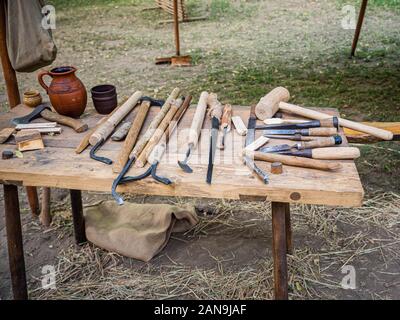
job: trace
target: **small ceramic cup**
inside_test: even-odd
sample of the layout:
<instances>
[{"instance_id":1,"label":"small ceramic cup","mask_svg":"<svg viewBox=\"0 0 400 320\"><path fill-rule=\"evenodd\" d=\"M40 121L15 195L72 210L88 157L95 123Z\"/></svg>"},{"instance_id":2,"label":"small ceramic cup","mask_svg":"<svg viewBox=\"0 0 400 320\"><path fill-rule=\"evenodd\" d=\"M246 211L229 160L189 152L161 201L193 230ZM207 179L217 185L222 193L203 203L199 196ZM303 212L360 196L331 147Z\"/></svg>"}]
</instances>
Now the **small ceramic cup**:
<instances>
[{"instance_id":1,"label":"small ceramic cup","mask_svg":"<svg viewBox=\"0 0 400 320\"><path fill-rule=\"evenodd\" d=\"M117 94L115 86L107 84L101 85L96 86L91 89L93 104L94 102L94 106L98 113L103 114L108 114L112 112L116 108L118 103L117 100Z\"/></svg>"},{"instance_id":2,"label":"small ceramic cup","mask_svg":"<svg viewBox=\"0 0 400 320\"><path fill-rule=\"evenodd\" d=\"M39 92L40 91L34 90L28 90L30 91L26 91L23 95L23 104L24 104L29 107L34 108L41 104L42 102L42 98Z\"/></svg>"}]
</instances>

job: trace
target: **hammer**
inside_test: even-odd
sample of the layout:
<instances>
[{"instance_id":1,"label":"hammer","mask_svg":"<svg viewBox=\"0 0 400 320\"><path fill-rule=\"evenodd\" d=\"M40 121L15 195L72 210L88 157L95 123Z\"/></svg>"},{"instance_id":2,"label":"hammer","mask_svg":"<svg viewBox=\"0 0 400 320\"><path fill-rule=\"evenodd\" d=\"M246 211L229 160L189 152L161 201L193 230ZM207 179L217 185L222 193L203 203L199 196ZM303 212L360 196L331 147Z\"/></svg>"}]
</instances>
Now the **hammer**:
<instances>
[{"instance_id":1,"label":"hammer","mask_svg":"<svg viewBox=\"0 0 400 320\"><path fill-rule=\"evenodd\" d=\"M290 97L289 91L285 88L281 87L277 87L270 92L260 100L256 107L256 115L258 119L263 120L273 117L275 113L279 110L305 117L317 120L327 119L333 117L324 113L305 108L292 104L287 103ZM383 140L393 140L393 133L389 131L373 127L363 124L341 118L338 118L339 124L341 126L365 133Z\"/></svg>"},{"instance_id":2,"label":"hammer","mask_svg":"<svg viewBox=\"0 0 400 320\"><path fill-rule=\"evenodd\" d=\"M47 104L41 104L35 108L33 112L25 116L17 118L15 118L10 122L14 125L23 124L27 124L36 119L41 117L49 121L56 122L63 125L70 127L78 133L84 132L88 129L88 125L78 120L52 112L50 106Z\"/></svg>"}]
</instances>

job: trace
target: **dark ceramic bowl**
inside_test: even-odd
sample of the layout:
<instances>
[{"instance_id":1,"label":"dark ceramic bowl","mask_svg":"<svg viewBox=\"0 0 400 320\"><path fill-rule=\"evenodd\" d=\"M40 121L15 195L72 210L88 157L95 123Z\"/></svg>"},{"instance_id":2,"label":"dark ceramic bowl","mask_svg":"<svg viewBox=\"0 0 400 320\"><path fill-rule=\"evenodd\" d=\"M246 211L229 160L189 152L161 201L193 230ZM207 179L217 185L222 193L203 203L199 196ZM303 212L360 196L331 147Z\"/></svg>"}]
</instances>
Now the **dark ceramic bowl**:
<instances>
[{"instance_id":1,"label":"dark ceramic bowl","mask_svg":"<svg viewBox=\"0 0 400 320\"><path fill-rule=\"evenodd\" d=\"M117 100L117 94L115 86L106 84L107 85L99 85L92 88L91 91L93 103L96 110L99 114L108 114L112 112L116 108L118 103Z\"/></svg>"}]
</instances>

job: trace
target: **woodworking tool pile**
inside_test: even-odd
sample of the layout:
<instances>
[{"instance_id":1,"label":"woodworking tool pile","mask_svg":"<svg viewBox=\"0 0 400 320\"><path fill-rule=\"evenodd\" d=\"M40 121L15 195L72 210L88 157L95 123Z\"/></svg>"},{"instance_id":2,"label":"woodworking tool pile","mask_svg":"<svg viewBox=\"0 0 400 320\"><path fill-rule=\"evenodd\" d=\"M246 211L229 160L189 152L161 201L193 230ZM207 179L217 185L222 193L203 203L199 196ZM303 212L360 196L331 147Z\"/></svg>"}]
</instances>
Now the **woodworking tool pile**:
<instances>
[{"instance_id":1,"label":"woodworking tool pile","mask_svg":"<svg viewBox=\"0 0 400 320\"><path fill-rule=\"evenodd\" d=\"M208 165L205 177L206 184L212 184L215 155L217 148L224 152L227 134L234 128L238 135L246 137L241 154L244 164L261 179L264 184L269 183L269 174L282 174L284 165L331 171L339 170L343 164L334 160L354 160L360 156L359 149L352 147L342 147L341 127L349 128L385 140L392 140L394 136L391 132L288 103L290 96L289 91L281 86L274 89L261 99L256 106L252 106L246 126L240 116L236 115L230 104L222 104L215 93L202 92L198 100L187 137L184 156L176 164L186 173L190 175L193 171L188 162L197 148L205 119L210 122L211 128L208 143ZM166 100L158 100L145 96L138 90L127 101L102 118L90 131L87 125L79 120L53 113L48 104L41 104L29 115L11 121L16 127L0 134L1 141L6 141L9 135L18 130L15 138L18 148L23 151L44 148L40 133L61 133L61 128L57 127L57 123L69 126L77 132L87 132L75 151L78 155L91 145L90 158L111 166L116 177L112 185L112 195L120 205L124 201L116 191L118 185L140 180L150 176L158 183L169 185L173 183L169 178L157 175L157 168L169 143L169 139L190 105L192 99L190 95L182 97L180 88L174 88ZM114 141L120 141L120 149L115 161L108 158L98 156L96 153L109 138ZM142 134L141 132L151 106L160 109ZM145 168L148 162L147 170L136 176L126 176L132 165L138 168ZM262 170L255 161L271 162L271 170ZM53 122L41 123L28 123L40 117ZM137 109L133 121L123 121L135 109ZM13 157L12 153L4 153L3 159ZM287 143L277 142L286 139Z\"/></svg>"}]
</instances>

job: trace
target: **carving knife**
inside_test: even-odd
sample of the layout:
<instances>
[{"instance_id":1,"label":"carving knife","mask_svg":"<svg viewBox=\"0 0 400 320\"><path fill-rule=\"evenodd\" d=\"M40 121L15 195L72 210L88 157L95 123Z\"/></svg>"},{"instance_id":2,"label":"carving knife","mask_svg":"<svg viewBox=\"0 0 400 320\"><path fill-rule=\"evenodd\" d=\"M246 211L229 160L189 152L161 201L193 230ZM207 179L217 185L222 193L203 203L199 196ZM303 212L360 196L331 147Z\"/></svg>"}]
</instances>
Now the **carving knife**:
<instances>
[{"instance_id":1,"label":"carving knife","mask_svg":"<svg viewBox=\"0 0 400 320\"><path fill-rule=\"evenodd\" d=\"M336 135L337 133L337 129L335 128L310 128L308 129L278 129L264 130L263 133L265 135L294 135L298 134L302 136L329 136Z\"/></svg>"},{"instance_id":2,"label":"carving knife","mask_svg":"<svg viewBox=\"0 0 400 320\"><path fill-rule=\"evenodd\" d=\"M255 113L255 105L253 105L250 111L250 115L248 120L247 133L245 143L245 147L246 147L255 141L255 128L257 119ZM261 180L266 184L268 184L269 180L268 174L258 167L255 163L254 159L251 157L245 154L244 159L245 163L251 171L254 171Z\"/></svg>"},{"instance_id":3,"label":"carving knife","mask_svg":"<svg viewBox=\"0 0 400 320\"><path fill-rule=\"evenodd\" d=\"M299 129L320 128L325 127L330 128L334 128L338 129L339 127L339 122L337 117L332 117L334 118L329 118L321 120L315 120L302 123L292 124L284 124L268 125L258 126L257 125L256 130L262 130L283 129Z\"/></svg>"},{"instance_id":4,"label":"carving knife","mask_svg":"<svg viewBox=\"0 0 400 320\"><path fill-rule=\"evenodd\" d=\"M285 144L268 147L261 148L259 151L264 152L274 152L289 151L292 149L296 149L300 150L309 149L315 148L328 147L341 144L342 143L342 139L338 134L337 136L331 137L325 137L306 142L300 142L296 143L293 145Z\"/></svg>"}]
</instances>

